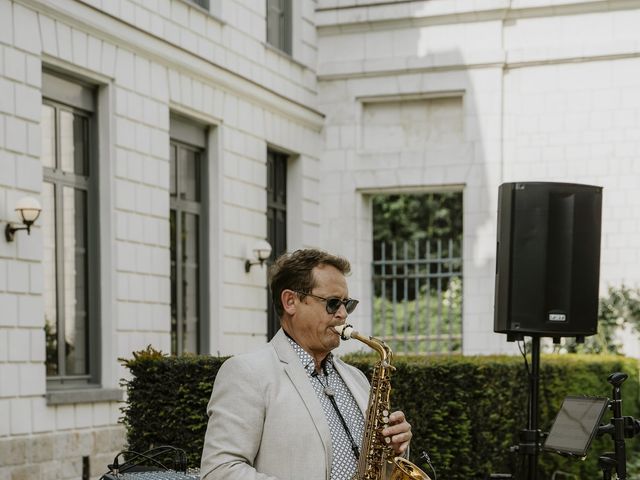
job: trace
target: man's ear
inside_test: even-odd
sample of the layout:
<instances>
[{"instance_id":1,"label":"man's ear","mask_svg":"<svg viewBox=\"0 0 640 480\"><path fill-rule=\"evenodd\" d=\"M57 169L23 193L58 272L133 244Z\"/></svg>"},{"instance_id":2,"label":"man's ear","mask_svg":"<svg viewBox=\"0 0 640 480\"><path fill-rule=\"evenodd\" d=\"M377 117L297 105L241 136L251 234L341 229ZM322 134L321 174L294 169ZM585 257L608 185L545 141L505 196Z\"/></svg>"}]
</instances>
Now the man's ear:
<instances>
[{"instance_id":1,"label":"man's ear","mask_svg":"<svg viewBox=\"0 0 640 480\"><path fill-rule=\"evenodd\" d=\"M280 299L284 310L287 314L291 315L295 314L296 310L296 293L291 290L286 289L282 291Z\"/></svg>"}]
</instances>

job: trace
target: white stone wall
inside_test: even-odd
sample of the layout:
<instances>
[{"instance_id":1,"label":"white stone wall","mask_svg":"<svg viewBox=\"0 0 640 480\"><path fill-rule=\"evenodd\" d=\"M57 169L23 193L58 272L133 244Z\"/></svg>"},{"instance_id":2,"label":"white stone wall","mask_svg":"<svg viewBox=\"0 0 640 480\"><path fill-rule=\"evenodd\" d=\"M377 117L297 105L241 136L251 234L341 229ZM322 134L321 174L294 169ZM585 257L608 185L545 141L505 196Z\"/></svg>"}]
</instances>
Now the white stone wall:
<instances>
[{"instance_id":1,"label":"white stone wall","mask_svg":"<svg viewBox=\"0 0 640 480\"><path fill-rule=\"evenodd\" d=\"M324 163L327 174L323 183L322 224L337 225L337 229L323 229L323 244L357 259L352 293L368 300L370 291L371 223L368 194L462 189L464 198L464 286L463 351L468 354L514 351L501 335L493 334L493 290L495 266L496 205L498 185L508 181L561 181L604 185L601 283L603 290L607 285L640 284L640 260L635 248L639 243L640 220L637 130L640 124L638 69L640 2L615 3L536 0L469 2L446 0L420 1L391 5L384 2L320 0L317 8L320 109L326 113ZM370 307L366 301L354 320L366 329L370 322ZM428 102L449 105L449 113L438 116L428 114ZM453 136L439 135L437 125L453 121L447 128ZM456 139L458 115L462 115L462 137ZM462 114L454 114L459 104Z\"/></svg>"},{"instance_id":2,"label":"white stone wall","mask_svg":"<svg viewBox=\"0 0 640 480\"><path fill-rule=\"evenodd\" d=\"M318 190L322 119L314 104L316 87L314 7L311 0L296 3L295 47L291 57L265 45L265 2L231 1L213 2L211 14L182 0L58 2L0 0L0 223L16 220L13 208L18 197L40 195L42 180L40 153L41 74L43 66L58 70L98 86L100 212L101 240L101 375L104 388L116 388L127 373L117 360L149 345L168 353L170 349L169 124L171 112L186 116L208 128L209 203L210 305L210 352L226 355L252 350L266 341L266 271L257 267L246 275L243 263L253 242L266 236L266 148L276 148L291 155L288 238L291 248L316 244L319 235ZM37 223L30 236L20 231L13 243L0 242L0 443L12 451L41 441L48 446L53 435L64 434L78 444L64 465L51 464L62 456L43 457L30 453L0 462L0 478L79 478L77 466L84 454L92 457L92 476L103 473L109 456L122 447L122 428L117 426L120 403L111 401L47 404L46 390L41 231ZM94 435L113 428L118 441L96 442Z\"/></svg>"}]
</instances>

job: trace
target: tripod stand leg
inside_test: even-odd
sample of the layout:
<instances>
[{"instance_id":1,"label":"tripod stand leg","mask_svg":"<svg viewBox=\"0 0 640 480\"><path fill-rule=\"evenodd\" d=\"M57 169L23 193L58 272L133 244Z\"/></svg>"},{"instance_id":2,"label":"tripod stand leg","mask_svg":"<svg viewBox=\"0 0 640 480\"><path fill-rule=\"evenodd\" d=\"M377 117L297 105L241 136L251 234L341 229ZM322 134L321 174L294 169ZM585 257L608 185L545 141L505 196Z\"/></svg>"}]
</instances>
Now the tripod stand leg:
<instances>
[{"instance_id":1,"label":"tripod stand leg","mask_svg":"<svg viewBox=\"0 0 640 480\"><path fill-rule=\"evenodd\" d=\"M602 469L603 473L603 480L611 480L611 476L613 469L617 463L616 459L609 456L607 456L612 454L604 454L604 456L599 457L598 465Z\"/></svg>"}]
</instances>

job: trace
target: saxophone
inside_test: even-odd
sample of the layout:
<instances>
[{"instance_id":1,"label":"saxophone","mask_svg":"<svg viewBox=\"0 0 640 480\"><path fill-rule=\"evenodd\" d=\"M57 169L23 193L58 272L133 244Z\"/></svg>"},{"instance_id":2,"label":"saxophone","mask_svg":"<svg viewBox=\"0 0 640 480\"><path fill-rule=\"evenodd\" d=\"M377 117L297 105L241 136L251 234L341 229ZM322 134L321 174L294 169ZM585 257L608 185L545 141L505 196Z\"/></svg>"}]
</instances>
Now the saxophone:
<instances>
[{"instance_id":1,"label":"saxophone","mask_svg":"<svg viewBox=\"0 0 640 480\"><path fill-rule=\"evenodd\" d=\"M382 340L372 337L366 337L356 332L350 324L333 327L344 341L353 338L362 342L377 352L380 356L380 361L375 364L371 384L371 390L366 414L363 438L357 472L352 480L383 480L385 476L385 471L388 464L394 464L390 480L431 480L427 474L413 463L401 457L396 457L391 447L386 444L381 432L388 422L388 417L390 413L390 404L389 400L391 391L390 378L391 372L396 369L391 365L392 351Z\"/></svg>"}]
</instances>

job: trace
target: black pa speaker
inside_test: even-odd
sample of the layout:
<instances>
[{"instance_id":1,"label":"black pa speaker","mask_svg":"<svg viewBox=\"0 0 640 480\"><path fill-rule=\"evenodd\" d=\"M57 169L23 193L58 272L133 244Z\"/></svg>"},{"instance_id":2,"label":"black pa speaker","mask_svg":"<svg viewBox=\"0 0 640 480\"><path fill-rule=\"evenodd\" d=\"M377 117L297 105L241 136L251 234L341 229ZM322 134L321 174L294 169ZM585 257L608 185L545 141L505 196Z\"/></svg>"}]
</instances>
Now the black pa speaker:
<instances>
[{"instance_id":1,"label":"black pa speaker","mask_svg":"<svg viewBox=\"0 0 640 480\"><path fill-rule=\"evenodd\" d=\"M597 326L601 228L602 187L588 185L559 183L519 182L502 184L499 189L494 318L494 332L509 334L510 341L523 336L580 337L596 334Z\"/></svg>"}]
</instances>

